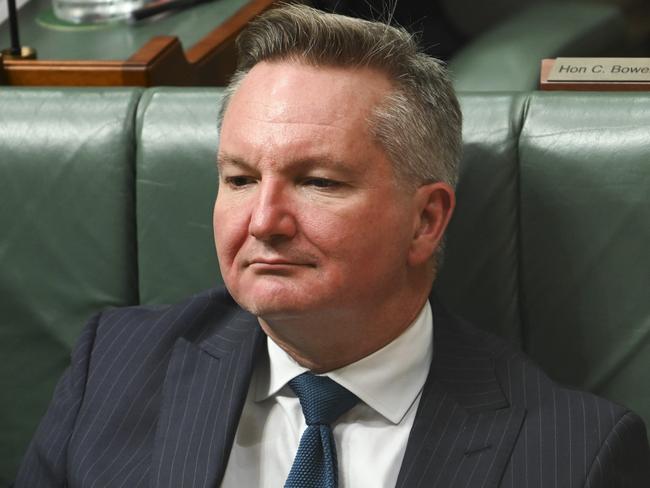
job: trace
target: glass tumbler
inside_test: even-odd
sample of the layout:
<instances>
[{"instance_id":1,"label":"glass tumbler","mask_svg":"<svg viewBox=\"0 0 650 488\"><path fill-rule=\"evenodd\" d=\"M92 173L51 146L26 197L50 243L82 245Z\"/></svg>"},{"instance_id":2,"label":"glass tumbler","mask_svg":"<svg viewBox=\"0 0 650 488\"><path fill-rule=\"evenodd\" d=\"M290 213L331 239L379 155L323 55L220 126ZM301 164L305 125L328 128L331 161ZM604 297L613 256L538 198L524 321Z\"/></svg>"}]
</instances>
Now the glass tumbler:
<instances>
[{"instance_id":1,"label":"glass tumbler","mask_svg":"<svg viewBox=\"0 0 650 488\"><path fill-rule=\"evenodd\" d=\"M127 18L132 11L142 6L146 0L53 0L53 6L54 14L59 18L66 21L74 23L93 23L104 22Z\"/></svg>"}]
</instances>

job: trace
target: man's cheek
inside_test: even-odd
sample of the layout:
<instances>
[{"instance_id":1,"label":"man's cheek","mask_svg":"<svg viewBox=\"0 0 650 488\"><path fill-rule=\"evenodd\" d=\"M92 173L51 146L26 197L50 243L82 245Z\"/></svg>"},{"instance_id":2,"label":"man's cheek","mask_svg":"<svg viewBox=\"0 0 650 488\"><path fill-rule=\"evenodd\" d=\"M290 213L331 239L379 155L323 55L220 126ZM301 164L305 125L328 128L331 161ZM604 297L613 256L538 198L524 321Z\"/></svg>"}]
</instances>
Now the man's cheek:
<instances>
[{"instance_id":1,"label":"man's cheek","mask_svg":"<svg viewBox=\"0 0 650 488\"><path fill-rule=\"evenodd\" d=\"M234 266L238 256L239 248L232 243L228 242L218 246L218 253L219 261L223 263L223 265L230 267Z\"/></svg>"},{"instance_id":2,"label":"man's cheek","mask_svg":"<svg viewBox=\"0 0 650 488\"><path fill-rule=\"evenodd\" d=\"M241 246L229 236L227 232L223 232L222 235L224 236L221 240L217 235L217 254L222 274L230 274L236 270L239 253Z\"/></svg>"},{"instance_id":3,"label":"man's cheek","mask_svg":"<svg viewBox=\"0 0 650 488\"><path fill-rule=\"evenodd\" d=\"M247 219L242 215L233 212L226 215L222 213L215 214L214 225L215 237L217 246L222 244L226 247L236 247L238 243L241 245L248 235L248 230Z\"/></svg>"}]
</instances>

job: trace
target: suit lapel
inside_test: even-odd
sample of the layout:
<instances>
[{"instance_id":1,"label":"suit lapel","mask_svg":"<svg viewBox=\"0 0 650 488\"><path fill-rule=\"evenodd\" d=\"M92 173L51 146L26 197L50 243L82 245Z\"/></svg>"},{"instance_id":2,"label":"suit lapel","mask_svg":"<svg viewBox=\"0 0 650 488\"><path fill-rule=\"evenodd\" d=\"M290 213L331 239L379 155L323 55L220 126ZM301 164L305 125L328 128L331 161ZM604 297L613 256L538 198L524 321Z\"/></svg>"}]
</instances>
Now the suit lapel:
<instances>
[{"instance_id":1,"label":"suit lapel","mask_svg":"<svg viewBox=\"0 0 650 488\"><path fill-rule=\"evenodd\" d=\"M205 328L211 331L209 336L203 340L178 339L173 349L165 380L163 398L157 429L150 476L150 486L158 488L188 486L196 487L215 486L223 475L246 395L256 356L263 351L264 337L255 318L248 313L238 310L221 325Z\"/></svg>"},{"instance_id":2,"label":"suit lapel","mask_svg":"<svg viewBox=\"0 0 650 488\"><path fill-rule=\"evenodd\" d=\"M429 376L425 384L415 420L410 435L396 487L497 487L525 416L525 409L509 405L497 379L493 359L493 351L486 336L466 330L466 326L459 324L434 302L434 356Z\"/></svg>"}]
</instances>

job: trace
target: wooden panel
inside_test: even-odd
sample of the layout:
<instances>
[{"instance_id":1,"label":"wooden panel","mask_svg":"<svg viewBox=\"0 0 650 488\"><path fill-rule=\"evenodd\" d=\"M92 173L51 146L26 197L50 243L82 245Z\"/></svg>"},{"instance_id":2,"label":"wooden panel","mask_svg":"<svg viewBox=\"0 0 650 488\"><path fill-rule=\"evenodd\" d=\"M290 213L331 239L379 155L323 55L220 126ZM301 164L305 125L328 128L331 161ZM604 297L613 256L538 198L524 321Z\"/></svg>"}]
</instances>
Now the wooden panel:
<instances>
[{"instance_id":1,"label":"wooden panel","mask_svg":"<svg viewBox=\"0 0 650 488\"><path fill-rule=\"evenodd\" d=\"M95 62L89 61L41 61L35 62L7 60L4 65L5 84L19 86L133 86L146 86L145 82L144 67L124 67L124 62L112 61Z\"/></svg>"}]
</instances>

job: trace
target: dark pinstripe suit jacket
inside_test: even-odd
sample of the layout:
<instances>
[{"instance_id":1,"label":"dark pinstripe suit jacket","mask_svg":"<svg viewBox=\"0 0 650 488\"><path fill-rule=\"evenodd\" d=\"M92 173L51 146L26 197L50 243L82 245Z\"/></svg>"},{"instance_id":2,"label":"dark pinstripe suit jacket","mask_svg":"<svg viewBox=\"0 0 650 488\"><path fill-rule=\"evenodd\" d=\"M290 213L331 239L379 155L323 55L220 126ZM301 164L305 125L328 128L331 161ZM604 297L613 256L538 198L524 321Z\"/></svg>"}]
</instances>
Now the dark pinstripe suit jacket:
<instances>
[{"instance_id":1,"label":"dark pinstripe suit jacket","mask_svg":"<svg viewBox=\"0 0 650 488\"><path fill-rule=\"evenodd\" d=\"M239 309L224 290L212 290L178 305L156 309L141 307L111 310L90 320L74 352L71 366L59 383L52 402L26 454L16 482L16 487L217 487L223 475L256 356L264 351L264 337L253 316ZM528 359L498 339L452 318L434 303L434 358L405 454L397 485L401 487L650 487L648 444L642 421L633 413L592 395L565 389L554 384Z\"/></svg>"}]
</instances>

